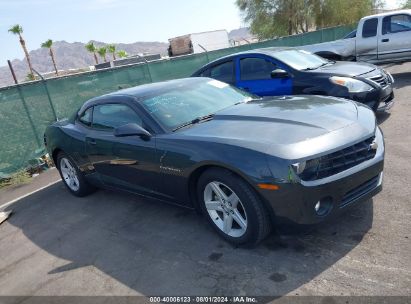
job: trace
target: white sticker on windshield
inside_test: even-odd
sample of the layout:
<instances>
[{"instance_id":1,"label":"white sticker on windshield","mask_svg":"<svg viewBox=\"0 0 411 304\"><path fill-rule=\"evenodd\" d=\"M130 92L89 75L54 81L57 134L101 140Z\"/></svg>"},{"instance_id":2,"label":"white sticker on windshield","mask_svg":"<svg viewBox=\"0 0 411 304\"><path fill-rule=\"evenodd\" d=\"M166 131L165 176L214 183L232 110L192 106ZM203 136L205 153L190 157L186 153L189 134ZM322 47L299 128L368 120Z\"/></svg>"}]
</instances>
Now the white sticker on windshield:
<instances>
[{"instance_id":1,"label":"white sticker on windshield","mask_svg":"<svg viewBox=\"0 0 411 304\"><path fill-rule=\"evenodd\" d=\"M226 87L229 85L225 83L217 80L212 80L207 83L221 89Z\"/></svg>"}]
</instances>

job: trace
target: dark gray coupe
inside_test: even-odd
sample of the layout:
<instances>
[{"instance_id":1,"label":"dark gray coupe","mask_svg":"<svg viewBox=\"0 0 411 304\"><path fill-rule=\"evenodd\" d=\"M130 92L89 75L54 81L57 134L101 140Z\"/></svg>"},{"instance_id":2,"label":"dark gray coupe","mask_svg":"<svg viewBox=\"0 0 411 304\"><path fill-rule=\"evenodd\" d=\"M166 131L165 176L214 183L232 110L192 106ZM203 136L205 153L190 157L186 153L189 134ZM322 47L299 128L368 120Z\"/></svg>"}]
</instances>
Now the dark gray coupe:
<instances>
[{"instance_id":1,"label":"dark gray coupe","mask_svg":"<svg viewBox=\"0 0 411 304\"><path fill-rule=\"evenodd\" d=\"M69 191L78 196L89 194L97 187L119 189L200 210L220 235L233 244L255 244L267 236L274 222L290 221L301 224L314 224L333 217L348 208L370 198L382 189L384 150L383 136L376 123L374 113L367 107L349 100L318 96L298 96L261 99L218 81L207 78L190 78L146 85L119 91L89 100L68 120L54 123L45 131L45 143Z\"/></svg>"}]
</instances>

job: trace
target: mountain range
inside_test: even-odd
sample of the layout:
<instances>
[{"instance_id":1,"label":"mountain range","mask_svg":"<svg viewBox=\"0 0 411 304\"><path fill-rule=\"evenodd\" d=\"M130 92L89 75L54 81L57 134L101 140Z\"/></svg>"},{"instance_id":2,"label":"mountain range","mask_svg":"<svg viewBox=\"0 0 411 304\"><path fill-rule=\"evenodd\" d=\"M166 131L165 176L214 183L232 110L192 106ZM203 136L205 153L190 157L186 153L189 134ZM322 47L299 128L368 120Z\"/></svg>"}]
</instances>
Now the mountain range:
<instances>
[{"instance_id":1,"label":"mountain range","mask_svg":"<svg viewBox=\"0 0 411 304\"><path fill-rule=\"evenodd\" d=\"M85 43L79 42L70 43L65 41L57 41L53 43L53 49L55 56L58 70L79 69L84 68L96 64L93 55L85 49ZM117 50L125 50L129 55L142 53L159 54L166 55L168 44L160 42L136 42L128 44L123 43L115 44ZM48 49L40 48L29 52L33 68L41 73L45 73L54 71L51 59L49 55ZM11 60L11 62L17 77L19 81L23 81L26 77L28 72L28 67L26 59L21 60L17 59ZM0 67L0 87L13 84L14 82L8 65ZM106 45L106 43L97 41L93 41L96 47ZM111 58L111 54L107 53L107 59ZM102 62L101 57L98 62Z\"/></svg>"},{"instance_id":2,"label":"mountain range","mask_svg":"<svg viewBox=\"0 0 411 304\"><path fill-rule=\"evenodd\" d=\"M53 48L58 70L83 69L95 64L93 54L89 53L85 48L85 43L79 42L70 43L65 41L57 41L53 43ZM117 50L124 50L130 55L145 53L167 55L168 43L160 42L136 42L134 43L121 43L115 44ZM48 49L43 48L39 48L29 52L33 68L41 73L45 73L54 71L51 59L49 55ZM24 81L28 73L28 67L26 59L14 59L11 62L19 82ZM0 87L15 84L8 66L0 66ZM248 38L251 36L247 28L241 28L229 32L229 39L237 40L243 38ZM107 43L96 41L92 41L96 47L107 45ZM107 56L108 60L112 56L108 52ZM98 62L102 62L101 57Z\"/></svg>"}]
</instances>

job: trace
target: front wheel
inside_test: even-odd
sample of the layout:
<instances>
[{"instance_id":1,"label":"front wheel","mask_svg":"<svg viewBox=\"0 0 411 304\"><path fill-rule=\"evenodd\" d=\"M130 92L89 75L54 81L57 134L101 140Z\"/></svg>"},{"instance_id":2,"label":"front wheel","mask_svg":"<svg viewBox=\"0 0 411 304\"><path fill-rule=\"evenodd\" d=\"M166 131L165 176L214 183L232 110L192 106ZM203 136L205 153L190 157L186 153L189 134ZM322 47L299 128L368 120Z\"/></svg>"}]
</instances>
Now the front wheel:
<instances>
[{"instance_id":1,"label":"front wheel","mask_svg":"<svg viewBox=\"0 0 411 304\"><path fill-rule=\"evenodd\" d=\"M227 170L215 168L205 171L199 179L197 191L198 195L198 199L203 212L208 221L220 235L226 240L235 245L255 245L265 238L269 233L271 229L270 219L262 201L248 183L233 173Z\"/></svg>"},{"instance_id":2,"label":"front wheel","mask_svg":"<svg viewBox=\"0 0 411 304\"><path fill-rule=\"evenodd\" d=\"M64 153L60 152L57 157L57 167L59 171L61 177L65 185L68 189L73 195L81 197L89 194L96 189L88 183L85 179L81 171L77 167L71 159Z\"/></svg>"}]
</instances>

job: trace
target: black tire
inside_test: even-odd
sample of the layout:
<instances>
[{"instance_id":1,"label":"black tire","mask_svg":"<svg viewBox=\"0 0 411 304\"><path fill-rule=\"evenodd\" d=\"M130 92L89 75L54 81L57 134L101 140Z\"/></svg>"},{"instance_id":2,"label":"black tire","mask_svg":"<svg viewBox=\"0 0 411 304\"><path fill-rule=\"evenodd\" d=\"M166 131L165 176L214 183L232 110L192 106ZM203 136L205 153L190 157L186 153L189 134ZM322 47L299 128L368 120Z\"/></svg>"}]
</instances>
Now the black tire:
<instances>
[{"instance_id":1,"label":"black tire","mask_svg":"<svg viewBox=\"0 0 411 304\"><path fill-rule=\"evenodd\" d=\"M254 246L266 238L271 231L271 223L269 215L263 204L263 203L255 191L246 181L231 171L220 168L213 168L205 171L199 178L197 186L197 198L202 212L206 219L222 238L234 245L243 245ZM222 187L226 186L239 197L241 208L246 213L246 218L247 226L243 235L236 237L230 236L219 228L207 210L204 197L206 188L211 182L217 182L223 184ZM223 215L224 212L219 210L218 212Z\"/></svg>"},{"instance_id":2,"label":"black tire","mask_svg":"<svg viewBox=\"0 0 411 304\"><path fill-rule=\"evenodd\" d=\"M90 194L96 190L96 188L88 183L85 178L83 174L75 164L75 163L68 155L63 152L59 152L56 159L56 166L59 172L62 179L63 183L69 191L72 194L78 197L82 197L87 195ZM69 186L64 177L62 171L61 164L63 159L67 160L73 168L75 171L78 182L78 189L73 189Z\"/></svg>"}]
</instances>

